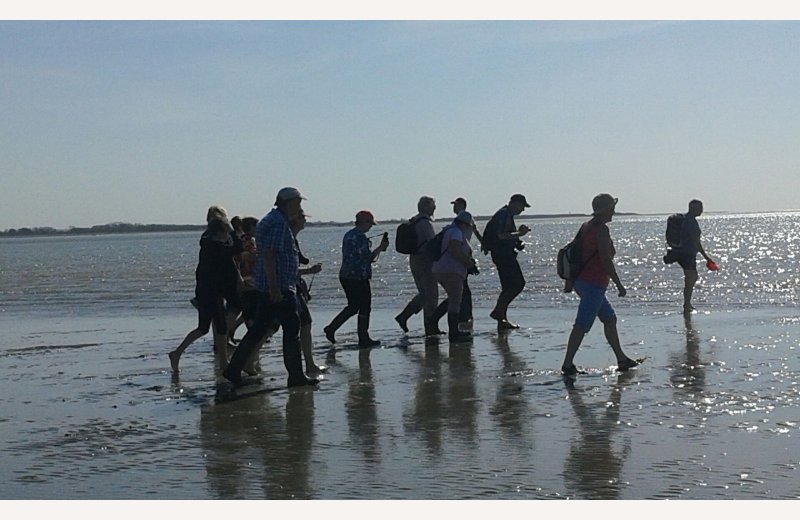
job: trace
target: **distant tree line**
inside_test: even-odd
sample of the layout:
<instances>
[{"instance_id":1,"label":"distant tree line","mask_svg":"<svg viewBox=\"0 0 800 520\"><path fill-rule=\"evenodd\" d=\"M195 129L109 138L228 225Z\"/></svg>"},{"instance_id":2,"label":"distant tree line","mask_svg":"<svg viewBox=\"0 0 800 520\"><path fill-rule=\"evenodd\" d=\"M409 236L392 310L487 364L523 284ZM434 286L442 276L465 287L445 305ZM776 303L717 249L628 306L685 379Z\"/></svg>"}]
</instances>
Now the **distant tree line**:
<instances>
[{"instance_id":1,"label":"distant tree line","mask_svg":"<svg viewBox=\"0 0 800 520\"><path fill-rule=\"evenodd\" d=\"M5 237L57 236L82 235L114 234L160 232L204 230L206 225L174 225L152 224L118 223L108 223L110 224L97 225L90 227L70 227L66 229L57 229L50 227L25 227L17 229L10 229L0 232L0 236Z\"/></svg>"},{"instance_id":2,"label":"distant tree line","mask_svg":"<svg viewBox=\"0 0 800 520\"><path fill-rule=\"evenodd\" d=\"M70 227L66 229L57 229L50 227L25 227L0 231L0 237L62 236L137 233L167 232L180 231L201 231L205 229L206 225L178 225L156 224L143 224L114 222L90 227ZM552 218L583 217L587 215L569 213L567 214L533 215L521 215L515 218L518 220ZM329 221L327 222L308 222L309 227L339 226L348 224L348 222L341 222ZM381 220L381 224L388 225L399 224L402 220ZM444 221L453 217L449 215L437 217L436 221ZM487 220L492 216L475 216L475 220ZM619 213L619 215L635 215L635 213Z\"/></svg>"}]
</instances>

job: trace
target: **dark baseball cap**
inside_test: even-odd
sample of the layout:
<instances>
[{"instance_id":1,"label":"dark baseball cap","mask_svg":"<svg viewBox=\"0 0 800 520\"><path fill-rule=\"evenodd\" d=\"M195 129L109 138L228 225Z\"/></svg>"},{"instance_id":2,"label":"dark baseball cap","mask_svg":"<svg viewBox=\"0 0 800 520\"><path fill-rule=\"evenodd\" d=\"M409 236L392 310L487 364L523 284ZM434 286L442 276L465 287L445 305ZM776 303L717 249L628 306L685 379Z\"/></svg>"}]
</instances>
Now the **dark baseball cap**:
<instances>
[{"instance_id":1,"label":"dark baseball cap","mask_svg":"<svg viewBox=\"0 0 800 520\"><path fill-rule=\"evenodd\" d=\"M528 203L524 195L520 194L515 194L510 197L510 202L514 202L522 204L525 207L532 207Z\"/></svg>"}]
</instances>

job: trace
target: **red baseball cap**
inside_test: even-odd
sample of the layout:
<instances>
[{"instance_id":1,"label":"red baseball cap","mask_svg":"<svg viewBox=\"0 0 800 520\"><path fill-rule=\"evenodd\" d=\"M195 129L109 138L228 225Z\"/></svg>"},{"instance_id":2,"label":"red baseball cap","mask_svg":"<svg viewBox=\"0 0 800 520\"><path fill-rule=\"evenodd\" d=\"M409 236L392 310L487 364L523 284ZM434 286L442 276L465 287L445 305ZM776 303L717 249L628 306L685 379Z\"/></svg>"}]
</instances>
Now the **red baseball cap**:
<instances>
[{"instance_id":1,"label":"red baseball cap","mask_svg":"<svg viewBox=\"0 0 800 520\"><path fill-rule=\"evenodd\" d=\"M360 210L356 215L356 222L365 222L369 223L373 225L377 225L378 224L373 215L371 211L365 210Z\"/></svg>"}]
</instances>

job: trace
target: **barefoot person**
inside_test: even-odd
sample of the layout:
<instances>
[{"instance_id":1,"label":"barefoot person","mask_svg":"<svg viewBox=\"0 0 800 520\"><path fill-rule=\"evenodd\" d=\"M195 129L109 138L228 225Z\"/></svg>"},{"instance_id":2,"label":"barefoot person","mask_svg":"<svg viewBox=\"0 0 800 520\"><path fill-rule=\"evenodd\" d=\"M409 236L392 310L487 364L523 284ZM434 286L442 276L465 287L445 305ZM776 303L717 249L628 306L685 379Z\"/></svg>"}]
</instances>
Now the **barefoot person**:
<instances>
[{"instance_id":1,"label":"barefoot person","mask_svg":"<svg viewBox=\"0 0 800 520\"><path fill-rule=\"evenodd\" d=\"M299 254L299 273L297 291L298 301L300 308L300 343L306 369L306 374L311 376L319 374L325 371L327 367L318 365L314 362L313 355L312 323L312 319L308 304L311 298L309 286L302 277L306 275L314 275L320 272L322 267L320 263L310 264L310 260L301 253L297 239L297 234L305 228L307 221L307 216L301 209L297 217L290 223Z\"/></svg>"},{"instance_id":2,"label":"barefoot person","mask_svg":"<svg viewBox=\"0 0 800 520\"><path fill-rule=\"evenodd\" d=\"M336 331L352 316L357 315L358 346L362 348L372 347L380 345L380 341L372 339L369 335L369 326L371 310L371 293L370 280L372 276L372 265L377 259L381 252L385 251L389 245L388 235L384 234L380 244L373 250L366 234L377 223L372 213L366 210L357 212L355 219L355 227L344 235L342 245L342 262L339 275L340 282L347 298L347 306L323 329L328 340L332 343L336 344L335 335Z\"/></svg>"},{"instance_id":3,"label":"barefoot person","mask_svg":"<svg viewBox=\"0 0 800 520\"><path fill-rule=\"evenodd\" d=\"M694 310L691 301L695 285L698 279L698 272L696 262L696 258L698 251L709 264L714 262L705 251L700 241L701 231L696 218L703 214L703 202L695 199L689 202L688 212L684 215L680 233L680 242L678 246L670 249L664 259L665 263L672 263L676 262L682 267L684 274L683 307L684 312L688 313Z\"/></svg>"},{"instance_id":4,"label":"barefoot person","mask_svg":"<svg viewBox=\"0 0 800 520\"><path fill-rule=\"evenodd\" d=\"M228 335L228 318L225 308L236 306L239 273L234 259L243 249L242 242L235 233L227 218L221 212L209 211L208 227L201 237L199 259L196 271L195 303L198 314L198 326L187 334L179 346L168 355L173 372L178 372L180 359L184 351L196 340L206 335L213 323L214 335L215 371L219 374L225 367L227 363Z\"/></svg>"},{"instance_id":5,"label":"barefoot person","mask_svg":"<svg viewBox=\"0 0 800 520\"><path fill-rule=\"evenodd\" d=\"M580 298L578 313L568 341L567 349L562 368L562 375L573 377L579 373L574 364L574 358L583 339L597 318L603 323L605 336L616 357L618 371L625 371L637 365L637 362L627 357L621 347L617 329L617 319L614 311L605 295L609 281L613 281L618 290L618 295L623 298L627 292L618 276L613 259L616 253L607 224L612 221L617 200L608 194L599 194L592 201L593 217L581 226L583 267L574 283L574 289Z\"/></svg>"},{"instance_id":6,"label":"barefoot person","mask_svg":"<svg viewBox=\"0 0 800 520\"><path fill-rule=\"evenodd\" d=\"M483 252L490 252L492 261L496 265L501 284L501 292L494 307L489 316L497 321L498 329L515 329L520 327L507 319L508 306L524 290L525 282L517 257L517 252L522 250L524 245L520 239L531 230L524 224L517 228L513 218L521 213L530 206L523 194L515 194L510 199L509 203L496 212L488 223L484 231L482 245Z\"/></svg>"}]
</instances>

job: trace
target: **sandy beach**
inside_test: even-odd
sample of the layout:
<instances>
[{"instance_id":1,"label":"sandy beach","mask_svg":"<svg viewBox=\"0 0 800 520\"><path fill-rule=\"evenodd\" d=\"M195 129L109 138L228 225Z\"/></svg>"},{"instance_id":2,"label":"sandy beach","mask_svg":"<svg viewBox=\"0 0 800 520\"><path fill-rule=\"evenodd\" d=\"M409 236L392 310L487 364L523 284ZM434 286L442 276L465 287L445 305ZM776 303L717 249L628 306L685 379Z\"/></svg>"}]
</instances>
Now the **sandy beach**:
<instances>
[{"instance_id":1,"label":"sandy beach","mask_svg":"<svg viewBox=\"0 0 800 520\"><path fill-rule=\"evenodd\" d=\"M330 368L317 389L287 390L279 349L268 344L263 357L266 391L232 402L216 403L210 340L203 339L187 351L178 376L171 375L166 352L180 340L187 315L93 319L55 318L40 322L2 319L13 346L3 351L5 390L0 397L3 499L795 499L800 497L798 431L800 426L798 324L793 308L699 312L688 323L680 313L656 312L630 306L618 308L623 346L630 356L647 360L625 375L614 372L614 359L597 326L590 332L575 361L589 373L566 385L558 371L573 314L567 307L516 312L522 329L502 335L493 330L487 308L476 308L475 341L469 346L424 341L419 330L403 335L387 310L374 310L372 329L385 345L369 350L355 349L355 324L344 326L335 352L320 334L315 334L315 357ZM326 322L338 309L314 309L316 324Z\"/></svg>"}]
</instances>

